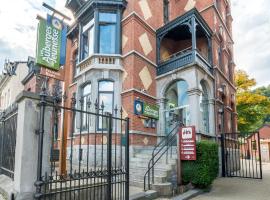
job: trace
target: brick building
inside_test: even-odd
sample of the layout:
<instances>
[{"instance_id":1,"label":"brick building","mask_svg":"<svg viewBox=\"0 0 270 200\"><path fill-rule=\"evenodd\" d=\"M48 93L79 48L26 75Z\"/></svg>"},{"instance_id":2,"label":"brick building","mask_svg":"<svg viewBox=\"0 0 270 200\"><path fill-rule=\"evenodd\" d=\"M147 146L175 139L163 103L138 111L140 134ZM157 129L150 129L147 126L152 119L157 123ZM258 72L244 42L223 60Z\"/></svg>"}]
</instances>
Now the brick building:
<instances>
[{"instance_id":1,"label":"brick building","mask_svg":"<svg viewBox=\"0 0 270 200\"><path fill-rule=\"evenodd\" d=\"M77 100L89 98L93 102L104 103L106 112L112 112L116 106L123 108L123 115L130 118L131 145L139 146L154 145L159 137L166 135L172 128L173 121L180 121L187 125L195 125L198 136L215 136L221 132L236 132L235 88L233 80L234 70L232 28L232 19L229 0L127 0L108 0L104 1L94 0L85 1L75 0L67 0L66 5L73 13L75 17L75 22L68 32L64 87L69 96L75 95ZM158 117L149 117L135 113L134 102L150 105L154 107L158 106ZM67 117L66 123L67 131L71 129L71 118ZM70 105L70 99L65 104Z\"/></svg>"}]
</instances>

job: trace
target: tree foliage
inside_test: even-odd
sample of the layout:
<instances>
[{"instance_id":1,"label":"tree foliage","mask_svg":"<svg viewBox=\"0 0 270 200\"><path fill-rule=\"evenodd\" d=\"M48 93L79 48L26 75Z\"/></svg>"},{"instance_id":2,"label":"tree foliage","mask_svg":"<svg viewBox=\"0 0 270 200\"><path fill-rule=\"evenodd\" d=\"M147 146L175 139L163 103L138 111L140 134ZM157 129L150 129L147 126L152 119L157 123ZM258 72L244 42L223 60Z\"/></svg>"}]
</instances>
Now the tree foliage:
<instances>
[{"instance_id":1,"label":"tree foliage","mask_svg":"<svg viewBox=\"0 0 270 200\"><path fill-rule=\"evenodd\" d=\"M268 97L263 94L265 93L259 92L255 92L251 89L256 85L255 79L250 78L246 72L242 70L236 70L235 80L237 89L237 101L238 123L238 130L241 132L245 132L252 131L260 127L265 121L265 120L270 113L270 101Z\"/></svg>"}]
</instances>

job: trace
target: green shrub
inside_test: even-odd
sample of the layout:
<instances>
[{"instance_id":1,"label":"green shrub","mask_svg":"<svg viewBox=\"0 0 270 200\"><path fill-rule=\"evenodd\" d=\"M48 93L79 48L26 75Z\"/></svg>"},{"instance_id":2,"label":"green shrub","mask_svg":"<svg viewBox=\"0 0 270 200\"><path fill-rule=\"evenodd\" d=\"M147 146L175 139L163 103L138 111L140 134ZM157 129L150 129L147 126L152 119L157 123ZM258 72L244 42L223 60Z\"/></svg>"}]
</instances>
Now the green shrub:
<instances>
[{"instance_id":1,"label":"green shrub","mask_svg":"<svg viewBox=\"0 0 270 200\"><path fill-rule=\"evenodd\" d=\"M197 187L201 188L205 188L209 187L217 176L219 168L218 149L218 144L214 142L210 141L201 141L196 143L197 151L197 160L195 161L182 161L182 172L183 182L186 183L190 183L190 182Z\"/></svg>"}]
</instances>

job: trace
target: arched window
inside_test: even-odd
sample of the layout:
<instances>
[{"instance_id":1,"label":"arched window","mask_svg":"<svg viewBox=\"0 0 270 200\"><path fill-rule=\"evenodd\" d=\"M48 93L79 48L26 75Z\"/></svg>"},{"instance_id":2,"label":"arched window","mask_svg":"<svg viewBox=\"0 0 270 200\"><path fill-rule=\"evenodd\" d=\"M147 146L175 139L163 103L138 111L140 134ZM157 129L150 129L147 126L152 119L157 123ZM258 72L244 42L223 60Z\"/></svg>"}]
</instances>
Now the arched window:
<instances>
[{"instance_id":1,"label":"arched window","mask_svg":"<svg viewBox=\"0 0 270 200\"><path fill-rule=\"evenodd\" d=\"M114 82L109 80L100 80L98 86L98 98L99 106L104 105L103 113L107 112L112 113L113 113L114 103ZM108 128L105 126L107 126L104 120L99 119L99 129L104 129ZM103 124L102 122L103 120Z\"/></svg>"},{"instance_id":2,"label":"arched window","mask_svg":"<svg viewBox=\"0 0 270 200\"><path fill-rule=\"evenodd\" d=\"M91 83L89 83L85 85L82 88L81 99L82 97L83 103L82 107L81 109L85 111L89 111L87 107L87 102L91 101ZM82 116L82 130L87 130L87 117L86 113L83 113Z\"/></svg>"},{"instance_id":3,"label":"arched window","mask_svg":"<svg viewBox=\"0 0 270 200\"><path fill-rule=\"evenodd\" d=\"M200 88L202 92L200 98L200 103L201 121L201 128L204 132L205 133L209 133L209 98L207 89L204 81L201 81L200 84Z\"/></svg>"}]
</instances>

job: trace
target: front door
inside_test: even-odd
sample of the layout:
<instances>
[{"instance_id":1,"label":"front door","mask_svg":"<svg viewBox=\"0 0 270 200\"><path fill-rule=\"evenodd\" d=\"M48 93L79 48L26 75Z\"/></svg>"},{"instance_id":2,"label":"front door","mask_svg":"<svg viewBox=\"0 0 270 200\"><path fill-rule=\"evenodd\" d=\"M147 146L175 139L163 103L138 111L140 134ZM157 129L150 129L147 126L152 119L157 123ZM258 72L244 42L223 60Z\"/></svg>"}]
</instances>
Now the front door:
<instances>
[{"instance_id":1,"label":"front door","mask_svg":"<svg viewBox=\"0 0 270 200\"><path fill-rule=\"evenodd\" d=\"M166 135L170 133L173 129L176 126L177 122L184 125L189 125L189 117L188 106L183 106L185 107L179 107L173 108L166 110L165 111L165 129Z\"/></svg>"}]
</instances>

